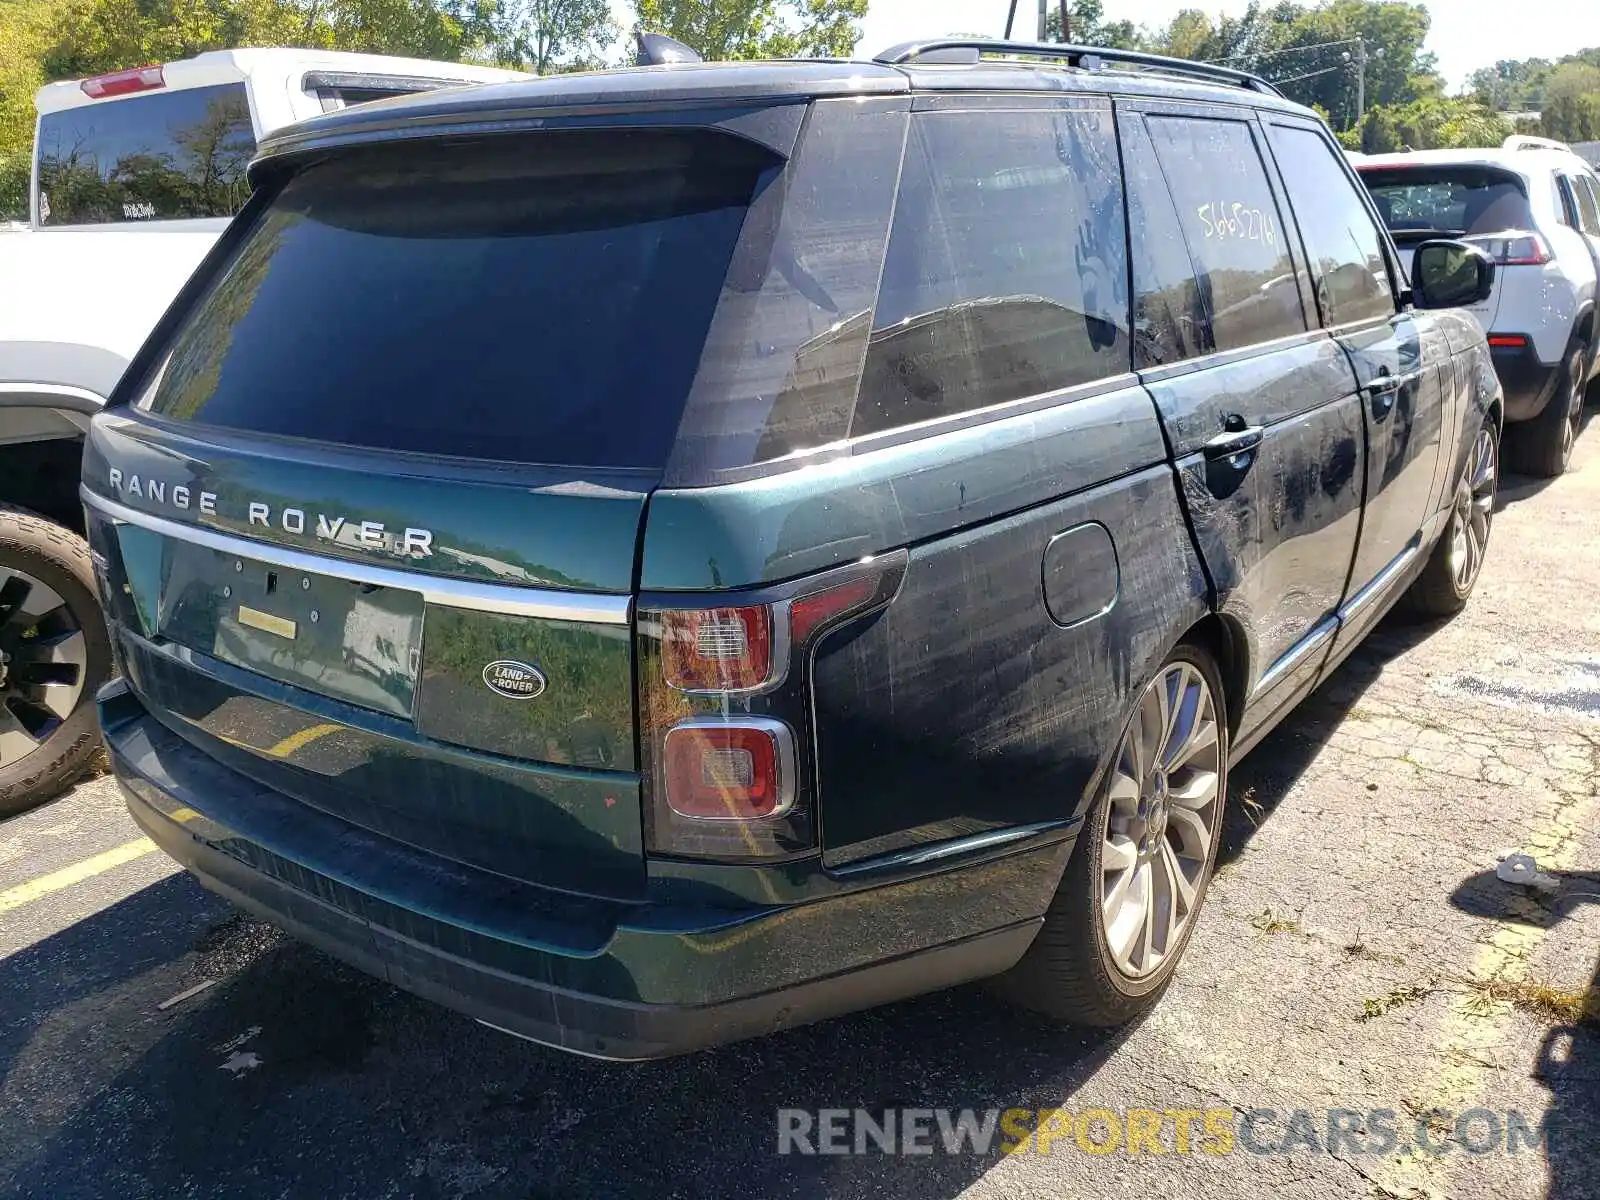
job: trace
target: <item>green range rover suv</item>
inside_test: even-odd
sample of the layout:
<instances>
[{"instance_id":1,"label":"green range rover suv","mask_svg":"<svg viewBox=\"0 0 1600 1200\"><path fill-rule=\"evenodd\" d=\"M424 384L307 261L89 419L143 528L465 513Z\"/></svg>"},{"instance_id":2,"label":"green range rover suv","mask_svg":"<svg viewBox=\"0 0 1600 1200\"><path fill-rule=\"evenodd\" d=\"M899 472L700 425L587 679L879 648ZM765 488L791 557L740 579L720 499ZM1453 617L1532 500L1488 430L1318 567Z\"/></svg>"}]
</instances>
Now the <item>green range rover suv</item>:
<instances>
[{"instance_id":1,"label":"green range rover suv","mask_svg":"<svg viewBox=\"0 0 1600 1200\"><path fill-rule=\"evenodd\" d=\"M954 41L899 48L875 60L655 67L456 90L334 112L266 138L251 171L254 196L137 357L88 439L82 495L122 676L100 696L115 774L141 827L212 889L347 961L499 1028L573 1051L621 1059L667 1055L986 976L1023 1004L1066 1020L1115 1025L1154 1004L1192 933L1217 853L1229 766L1332 669L1399 598L1439 615L1464 605L1484 555L1493 505L1502 399L1479 326L1451 308L1485 294L1494 268L1480 250L1447 241L1420 247L1408 282L1360 184L1319 120L1246 74L1111 52Z\"/></svg>"}]
</instances>

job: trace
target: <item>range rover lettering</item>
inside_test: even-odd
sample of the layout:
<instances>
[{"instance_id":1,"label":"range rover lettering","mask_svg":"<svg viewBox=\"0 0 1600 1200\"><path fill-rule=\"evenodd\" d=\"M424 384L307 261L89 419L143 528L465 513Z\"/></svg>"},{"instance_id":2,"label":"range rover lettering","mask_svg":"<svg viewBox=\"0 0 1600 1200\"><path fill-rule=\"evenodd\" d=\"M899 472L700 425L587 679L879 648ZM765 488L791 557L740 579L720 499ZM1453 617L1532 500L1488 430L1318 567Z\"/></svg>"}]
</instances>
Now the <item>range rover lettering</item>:
<instances>
[{"instance_id":1,"label":"range rover lettering","mask_svg":"<svg viewBox=\"0 0 1600 1200\"><path fill-rule=\"evenodd\" d=\"M1495 264L1481 249L1443 238L1418 245L1407 277L1367 195L1321 121L1249 74L1116 52L956 40L898 48L872 62L711 65L550 78L388 101L321 116L263 141L249 203L138 356L88 440L82 493L122 675L100 698L113 766L138 824L208 887L347 961L498 1028L575 1052L627 1060L674 1054L979 978L1052 1018L1115 1026L1155 1004L1193 932L1217 854L1230 769L1397 604L1444 616L1466 604L1488 546L1503 403L1481 327L1458 308L1488 295Z\"/></svg>"}]
</instances>

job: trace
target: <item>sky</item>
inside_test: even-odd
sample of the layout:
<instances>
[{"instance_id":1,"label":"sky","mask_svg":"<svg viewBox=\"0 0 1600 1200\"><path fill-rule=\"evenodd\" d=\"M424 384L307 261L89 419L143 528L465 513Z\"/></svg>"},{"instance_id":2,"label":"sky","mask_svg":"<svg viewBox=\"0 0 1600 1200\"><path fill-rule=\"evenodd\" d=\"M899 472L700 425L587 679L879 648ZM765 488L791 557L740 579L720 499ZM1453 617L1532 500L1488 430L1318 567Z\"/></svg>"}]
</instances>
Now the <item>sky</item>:
<instances>
[{"instance_id":1,"label":"sky","mask_svg":"<svg viewBox=\"0 0 1600 1200\"><path fill-rule=\"evenodd\" d=\"M1461 87L1471 71L1500 59L1534 57L1556 58L1586 47L1600 45L1600 4L1589 0L1491 0L1423 0L1433 20L1426 47L1438 56L1440 69L1453 89ZM858 55L866 58L897 42L952 33L1003 33L1009 0L871 0ZM1105 0L1106 18L1161 26L1182 8L1196 7L1212 14L1238 15L1248 4L1242 0ZM1018 0L1016 35L1032 38L1037 19L1037 0Z\"/></svg>"}]
</instances>

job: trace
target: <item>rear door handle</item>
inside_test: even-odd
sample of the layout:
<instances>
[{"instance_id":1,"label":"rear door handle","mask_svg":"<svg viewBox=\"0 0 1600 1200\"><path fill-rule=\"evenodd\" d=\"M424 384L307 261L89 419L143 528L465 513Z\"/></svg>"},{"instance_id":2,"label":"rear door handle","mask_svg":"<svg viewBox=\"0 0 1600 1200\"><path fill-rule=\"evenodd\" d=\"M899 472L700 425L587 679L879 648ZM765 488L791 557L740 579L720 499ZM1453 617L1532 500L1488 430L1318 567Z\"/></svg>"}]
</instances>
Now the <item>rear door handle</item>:
<instances>
[{"instance_id":1,"label":"rear door handle","mask_svg":"<svg viewBox=\"0 0 1600 1200\"><path fill-rule=\"evenodd\" d=\"M1202 447L1202 452L1206 460L1213 461L1231 458L1245 454L1259 447L1263 439L1263 427L1253 426L1241 429L1226 431L1207 441Z\"/></svg>"},{"instance_id":2,"label":"rear door handle","mask_svg":"<svg viewBox=\"0 0 1600 1200\"><path fill-rule=\"evenodd\" d=\"M1423 368L1401 375L1381 374L1364 385L1364 389L1369 395L1376 396L1392 393L1421 379L1424 373Z\"/></svg>"}]
</instances>

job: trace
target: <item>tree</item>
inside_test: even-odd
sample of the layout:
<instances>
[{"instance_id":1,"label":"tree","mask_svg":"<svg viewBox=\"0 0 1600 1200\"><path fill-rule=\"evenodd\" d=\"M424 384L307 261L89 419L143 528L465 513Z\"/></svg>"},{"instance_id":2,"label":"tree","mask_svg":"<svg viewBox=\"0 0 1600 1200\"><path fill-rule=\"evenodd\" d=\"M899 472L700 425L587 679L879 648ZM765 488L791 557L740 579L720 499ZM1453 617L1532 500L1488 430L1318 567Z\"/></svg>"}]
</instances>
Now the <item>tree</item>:
<instances>
[{"instance_id":1,"label":"tree","mask_svg":"<svg viewBox=\"0 0 1600 1200\"><path fill-rule=\"evenodd\" d=\"M609 0L505 0L495 17L496 31L495 48L498 59L506 65L530 69L541 75L565 68L584 68L600 64L605 47L615 39L617 31L611 19Z\"/></svg>"},{"instance_id":2,"label":"tree","mask_svg":"<svg viewBox=\"0 0 1600 1200\"><path fill-rule=\"evenodd\" d=\"M866 15L868 0L634 0L639 25L650 31L664 33L690 46L708 61L766 58L809 57L850 57L861 34L856 22Z\"/></svg>"},{"instance_id":3,"label":"tree","mask_svg":"<svg viewBox=\"0 0 1600 1200\"><path fill-rule=\"evenodd\" d=\"M1508 121L1472 98L1430 96L1404 105L1374 107L1366 116L1361 127L1361 151L1371 154L1399 151L1498 145L1513 132Z\"/></svg>"}]
</instances>

